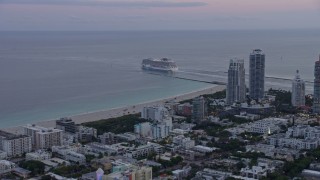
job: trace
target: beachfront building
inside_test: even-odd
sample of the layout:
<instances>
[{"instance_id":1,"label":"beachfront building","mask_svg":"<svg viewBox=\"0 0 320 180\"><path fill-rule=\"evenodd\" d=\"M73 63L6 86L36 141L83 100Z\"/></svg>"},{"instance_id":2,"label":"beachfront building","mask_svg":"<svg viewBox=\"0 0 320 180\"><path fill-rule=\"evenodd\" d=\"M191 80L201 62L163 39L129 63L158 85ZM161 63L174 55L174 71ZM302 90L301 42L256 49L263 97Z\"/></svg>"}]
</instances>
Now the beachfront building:
<instances>
[{"instance_id":1,"label":"beachfront building","mask_svg":"<svg viewBox=\"0 0 320 180\"><path fill-rule=\"evenodd\" d=\"M95 139L97 139L98 135L97 134L97 129L90 127L83 126L79 125L81 126L77 126L77 129L76 136L80 142L89 142Z\"/></svg>"},{"instance_id":2,"label":"beachfront building","mask_svg":"<svg viewBox=\"0 0 320 180\"><path fill-rule=\"evenodd\" d=\"M152 126L150 122L143 122L145 123L141 123L134 125L134 132L140 136L141 137L152 137Z\"/></svg>"},{"instance_id":3,"label":"beachfront building","mask_svg":"<svg viewBox=\"0 0 320 180\"><path fill-rule=\"evenodd\" d=\"M0 130L0 150L4 151L7 155L7 156L11 157L16 156L20 156L24 154L32 151L32 148L31 137L24 135L17 135L3 131Z\"/></svg>"},{"instance_id":4,"label":"beachfront building","mask_svg":"<svg viewBox=\"0 0 320 180\"><path fill-rule=\"evenodd\" d=\"M245 75L244 60L242 59L231 59L230 62L229 67L228 74L227 93L226 91L227 97L227 104L232 104L235 102L244 102L246 98L246 92L245 79Z\"/></svg>"},{"instance_id":5,"label":"beachfront building","mask_svg":"<svg viewBox=\"0 0 320 180\"><path fill-rule=\"evenodd\" d=\"M149 107L144 107L141 113L141 118L154 121L162 121L163 119L167 119L169 117L169 113L168 109L162 106L153 106Z\"/></svg>"},{"instance_id":6,"label":"beachfront building","mask_svg":"<svg viewBox=\"0 0 320 180\"><path fill-rule=\"evenodd\" d=\"M291 101L293 106L296 107L306 106L305 105L305 83L300 77L299 70L297 70L296 73L296 75L292 82L292 97Z\"/></svg>"},{"instance_id":7,"label":"beachfront building","mask_svg":"<svg viewBox=\"0 0 320 180\"><path fill-rule=\"evenodd\" d=\"M74 121L70 118L62 118L58 120L56 120L56 128L59 129L60 129L68 133L72 133L73 134L77 132L77 126Z\"/></svg>"},{"instance_id":8,"label":"beachfront building","mask_svg":"<svg viewBox=\"0 0 320 180\"><path fill-rule=\"evenodd\" d=\"M176 113L176 114L184 116L191 116L192 114L192 105L189 103L182 103L184 104L180 104L177 106Z\"/></svg>"},{"instance_id":9,"label":"beachfront building","mask_svg":"<svg viewBox=\"0 0 320 180\"><path fill-rule=\"evenodd\" d=\"M58 129L62 130L67 133L69 133L75 135L74 137L76 137L78 141L83 142L89 142L97 138L97 129L80 125L75 124L75 122L70 118L62 118L58 120L56 120L56 129Z\"/></svg>"},{"instance_id":10,"label":"beachfront building","mask_svg":"<svg viewBox=\"0 0 320 180\"><path fill-rule=\"evenodd\" d=\"M263 98L264 97L264 93L265 73L265 54L259 49L255 49L250 55L249 64L250 62L249 79L249 94L252 99L258 100Z\"/></svg>"},{"instance_id":11,"label":"beachfront building","mask_svg":"<svg viewBox=\"0 0 320 180\"><path fill-rule=\"evenodd\" d=\"M63 143L63 130L50 128L47 128L34 125L27 125L23 127L24 131L24 134L30 136L32 141L32 147L34 150L43 149L48 149L52 147L53 146L61 146Z\"/></svg>"},{"instance_id":12,"label":"beachfront building","mask_svg":"<svg viewBox=\"0 0 320 180\"><path fill-rule=\"evenodd\" d=\"M204 120L207 116L207 105L204 97L200 96L201 97L197 97L193 99L192 104L193 106L192 111L193 109L192 113L192 117L193 121L200 121Z\"/></svg>"},{"instance_id":13,"label":"beachfront building","mask_svg":"<svg viewBox=\"0 0 320 180\"><path fill-rule=\"evenodd\" d=\"M313 112L319 114L320 112L320 57L319 55L319 60L315 62L314 77L315 75L314 84L314 88L313 105Z\"/></svg>"}]
</instances>

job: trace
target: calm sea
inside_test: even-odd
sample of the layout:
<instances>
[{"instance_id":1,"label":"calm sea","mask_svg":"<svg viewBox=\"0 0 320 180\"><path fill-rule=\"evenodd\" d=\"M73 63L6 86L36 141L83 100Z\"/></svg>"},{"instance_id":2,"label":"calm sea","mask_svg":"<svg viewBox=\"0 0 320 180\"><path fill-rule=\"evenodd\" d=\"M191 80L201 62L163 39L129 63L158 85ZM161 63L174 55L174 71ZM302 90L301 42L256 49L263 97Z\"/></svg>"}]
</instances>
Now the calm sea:
<instances>
[{"instance_id":1,"label":"calm sea","mask_svg":"<svg viewBox=\"0 0 320 180\"><path fill-rule=\"evenodd\" d=\"M163 76L157 76L145 73L140 70L141 59L149 57L168 57L174 59L183 72L195 72L200 70L206 72L223 72L227 70L229 59L236 57L245 59L247 67L249 53L256 48L260 48L266 53L266 75L276 77L293 78L296 68L300 70L302 78L312 82L313 76L313 64L318 58L320 51L320 30L282 30L280 31L209 31L127 32L0 32L0 127L7 127L67 116L80 113L129 105L185 93L210 86L209 84L171 78ZM214 81L216 76L209 77Z\"/></svg>"}]
</instances>

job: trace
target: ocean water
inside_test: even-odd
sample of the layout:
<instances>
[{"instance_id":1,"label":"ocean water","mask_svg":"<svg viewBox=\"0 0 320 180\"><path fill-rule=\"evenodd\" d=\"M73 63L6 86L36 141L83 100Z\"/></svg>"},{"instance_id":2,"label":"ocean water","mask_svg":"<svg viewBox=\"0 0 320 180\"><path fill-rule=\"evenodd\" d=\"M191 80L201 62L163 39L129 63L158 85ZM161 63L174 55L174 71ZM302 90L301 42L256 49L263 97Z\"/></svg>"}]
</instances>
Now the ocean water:
<instances>
[{"instance_id":1,"label":"ocean water","mask_svg":"<svg viewBox=\"0 0 320 180\"><path fill-rule=\"evenodd\" d=\"M252 49L260 48L266 53L266 76L287 78L291 79L295 75L296 68L300 70L302 78L309 81L313 80L313 66L320 53L320 30L282 30L280 31L174 31L160 32L156 31L134 32L0 32L0 127L8 127L82 113L129 105L185 93L210 86L210 84L171 78L164 76L157 76L143 72L140 68L141 59L149 57L168 57L175 60L183 74L198 71L218 73L226 71L229 59L236 57L245 59L246 66L248 70L248 57ZM209 77L214 81L216 76ZM275 85L282 85L278 81Z\"/></svg>"}]
</instances>

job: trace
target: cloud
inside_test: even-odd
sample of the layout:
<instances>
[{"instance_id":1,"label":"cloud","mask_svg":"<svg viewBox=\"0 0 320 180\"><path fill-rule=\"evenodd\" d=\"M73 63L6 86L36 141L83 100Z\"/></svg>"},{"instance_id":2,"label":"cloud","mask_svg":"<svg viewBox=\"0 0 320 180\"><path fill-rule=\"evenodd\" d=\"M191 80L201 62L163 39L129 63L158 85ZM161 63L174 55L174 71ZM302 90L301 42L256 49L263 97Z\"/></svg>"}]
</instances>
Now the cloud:
<instances>
[{"instance_id":1,"label":"cloud","mask_svg":"<svg viewBox=\"0 0 320 180\"><path fill-rule=\"evenodd\" d=\"M3 4L13 4L34 5L56 5L77 6L92 6L113 7L119 7L119 8L123 7L128 8L132 7L147 8L151 7L160 8L181 7L194 7L205 6L208 4L204 2L184 2L162 1L158 0L152 1L128 1L130 0L122 1L118 0L118 1L96 0L1 0L0 5Z\"/></svg>"}]
</instances>

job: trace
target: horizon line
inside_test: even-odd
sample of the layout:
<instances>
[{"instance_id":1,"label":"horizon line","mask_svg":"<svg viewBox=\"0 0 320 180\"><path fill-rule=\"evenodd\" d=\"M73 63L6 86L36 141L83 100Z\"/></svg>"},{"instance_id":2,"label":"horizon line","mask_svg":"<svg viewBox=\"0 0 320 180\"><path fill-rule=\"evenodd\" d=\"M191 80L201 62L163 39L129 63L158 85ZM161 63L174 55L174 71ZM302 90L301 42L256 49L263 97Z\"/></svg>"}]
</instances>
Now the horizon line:
<instances>
[{"instance_id":1,"label":"horizon line","mask_svg":"<svg viewBox=\"0 0 320 180\"><path fill-rule=\"evenodd\" d=\"M245 29L156 29L158 30L152 29L134 29L130 30L126 29L104 30L70 30L62 30L64 29L56 30L43 29L35 30L19 30L15 29L9 30L1 30L0 28L0 32L143 32L147 31L152 32L162 32L185 31L276 31L295 30L320 30L320 27L316 27L312 28L278 28L258 29L249 29L251 28Z\"/></svg>"}]
</instances>

